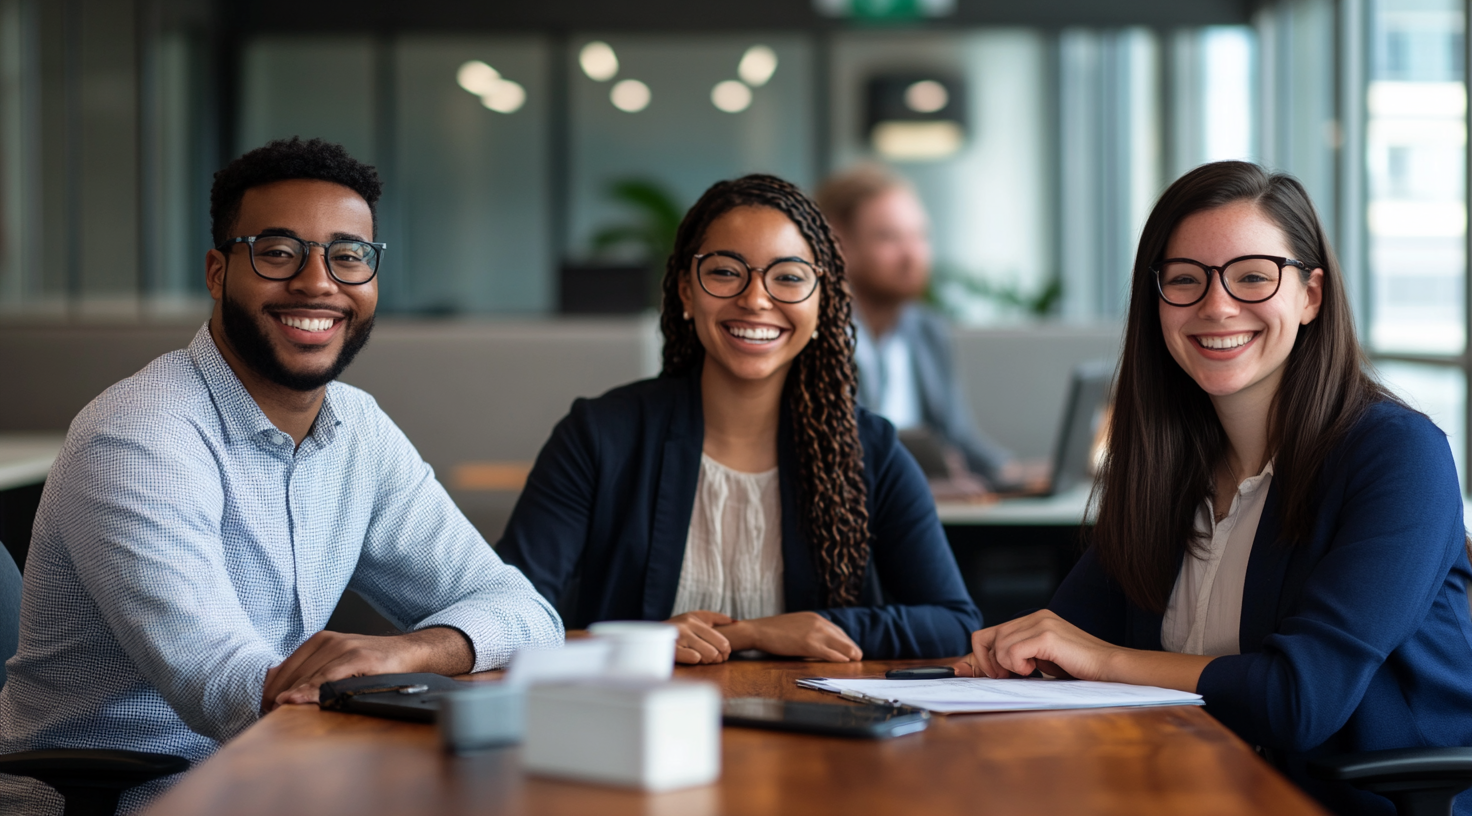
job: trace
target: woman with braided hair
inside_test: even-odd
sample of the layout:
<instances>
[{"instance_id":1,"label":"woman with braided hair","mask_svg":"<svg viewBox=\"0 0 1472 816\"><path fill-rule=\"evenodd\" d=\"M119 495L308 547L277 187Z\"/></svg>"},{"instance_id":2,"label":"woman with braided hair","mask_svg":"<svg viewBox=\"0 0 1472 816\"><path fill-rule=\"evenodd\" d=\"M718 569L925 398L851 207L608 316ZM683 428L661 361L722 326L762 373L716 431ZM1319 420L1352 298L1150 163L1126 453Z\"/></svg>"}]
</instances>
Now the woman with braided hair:
<instances>
[{"instance_id":1,"label":"woman with braided hair","mask_svg":"<svg viewBox=\"0 0 1472 816\"><path fill-rule=\"evenodd\" d=\"M964 587L940 526L926 481L888 422L856 407L850 303L836 241L815 204L792 185L773 176L753 175L713 185L683 218L663 283L663 370L659 378L623 386L593 400L577 400L540 454L497 550L561 610L572 629L609 619L668 620L678 627L677 661L717 663L744 649L839 662L869 658L938 657L963 653L980 616Z\"/></svg>"}]
</instances>

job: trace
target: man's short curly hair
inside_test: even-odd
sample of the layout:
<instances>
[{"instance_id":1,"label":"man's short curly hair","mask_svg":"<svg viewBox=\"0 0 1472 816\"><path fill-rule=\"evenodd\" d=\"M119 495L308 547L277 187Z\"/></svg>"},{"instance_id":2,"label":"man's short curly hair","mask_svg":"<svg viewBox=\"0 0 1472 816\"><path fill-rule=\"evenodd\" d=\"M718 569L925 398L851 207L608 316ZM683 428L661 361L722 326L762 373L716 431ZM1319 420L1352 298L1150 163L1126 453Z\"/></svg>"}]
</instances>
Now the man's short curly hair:
<instances>
[{"instance_id":1,"label":"man's short curly hair","mask_svg":"<svg viewBox=\"0 0 1472 816\"><path fill-rule=\"evenodd\" d=\"M237 158L214 174L210 206L212 239L216 246L228 240L238 218L244 193L249 189L279 181L299 179L323 180L344 186L359 194L367 203L373 216L373 228L376 235L378 225L376 203L382 192L382 183L375 168L352 158L341 145L314 138L303 141L299 136L270 142Z\"/></svg>"}]
</instances>

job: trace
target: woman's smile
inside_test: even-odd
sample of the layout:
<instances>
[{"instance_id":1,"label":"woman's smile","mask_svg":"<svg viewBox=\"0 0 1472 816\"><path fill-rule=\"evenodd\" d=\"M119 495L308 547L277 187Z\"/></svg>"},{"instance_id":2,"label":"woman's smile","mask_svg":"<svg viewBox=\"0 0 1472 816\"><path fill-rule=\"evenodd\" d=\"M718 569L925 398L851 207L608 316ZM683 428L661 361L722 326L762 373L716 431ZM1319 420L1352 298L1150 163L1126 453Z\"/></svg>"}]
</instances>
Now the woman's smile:
<instances>
[{"instance_id":1,"label":"woman's smile","mask_svg":"<svg viewBox=\"0 0 1472 816\"><path fill-rule=\"evenodd\" d=\"M776 325L744 321L724 321L721 325L729 336L736 339L740 345L764 348L770 347L790 331Z\"/></svg>"}]
</instances>

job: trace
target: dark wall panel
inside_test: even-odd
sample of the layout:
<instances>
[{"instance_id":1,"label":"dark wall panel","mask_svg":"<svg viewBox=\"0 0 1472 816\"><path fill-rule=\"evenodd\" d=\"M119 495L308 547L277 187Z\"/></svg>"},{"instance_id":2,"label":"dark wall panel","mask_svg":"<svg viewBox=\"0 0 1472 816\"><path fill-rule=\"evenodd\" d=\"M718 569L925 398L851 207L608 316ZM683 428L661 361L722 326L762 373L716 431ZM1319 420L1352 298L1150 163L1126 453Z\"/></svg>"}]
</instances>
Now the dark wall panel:
<instances>
[{"instance_id":1,"label":"dark wall panel","mask_svg":"<svg viewBox=\"0 0 1472 816\"><path fill-rule=\"evenodd\" d=\"M224 0L233 18L247 30L274 29L368 28L386 30L506 31L523 30L636 30L645 31L825 28L851 24L818 15L810 0L627 0L615 3L604 0L543 0L536 2L477 2L473 0L420 0L410 4L397 0ZM1246 23L1254 4L1251 0L1033 0L1024 4L1011 0L958 0L955 14L919 24L930 26L1022 25L1047 27L1144 25L1161 27Z\"/></svg>"}]
</instances>

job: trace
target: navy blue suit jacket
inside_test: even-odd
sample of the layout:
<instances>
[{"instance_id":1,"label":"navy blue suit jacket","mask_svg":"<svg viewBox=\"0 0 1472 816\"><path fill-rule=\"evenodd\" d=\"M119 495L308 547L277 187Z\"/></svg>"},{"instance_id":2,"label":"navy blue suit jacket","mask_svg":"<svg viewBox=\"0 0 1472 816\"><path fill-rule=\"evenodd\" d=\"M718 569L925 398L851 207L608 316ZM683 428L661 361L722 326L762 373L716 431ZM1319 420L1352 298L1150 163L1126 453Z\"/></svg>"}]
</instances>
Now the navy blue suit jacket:
<instances>
[{"instance_id":1,"label":"navy blue suit jacket","mask_svg":"<svg viewBox=\"0 0 1472 816\"><path fill-rule=\"evenodd\" d=\"M1281 490L1272 482L1253 545L1243 592L1238 655L1220 656L1207 665L1197 686L1210 712L1253 746L1261 746L1290 777L1337 813L1394 814L1387 798L1307 777L1306 760L1358 751L1429 746L1472 746L1472 632L1467 593L1469 566L1457 473L1445 435L1423 416L1393 403L1375 404L1328 459L1321 475L1317 519L1311 538L1288 548L1279 543ZM1106 641L1133 648L1160 650L1162 617L1133 606L1089 551L1055 594L1050 610ZM1459 797L1457 814L1472 813L1472 795Z\"/></svg>"},{"instance_id":2,"label":"navy blue suit jacket","mask_svg":"<svg viewBox=\"0 0 1472 816\"><path fill-rule=\"evenodd\" d=\"M668 620L673 609L695 498L704 434L699 376L692 375L643 381L617 388L594 400L578 399L541 451L497 549L503 560L521 569L548 601L558 604L576 574L578 578L574 609L562 602L570 629L609 619ZM868 498L871 555L859 607L825 608L824 585L800 525L790 425L784 416L779 448L785 611L815 610L841 627L870 659L960 656L969 650L969 633L981 625L980 615L967 592L939 522L926 480L888 422L859 408L858 421Z\"/></svg>"}]
</instances>

